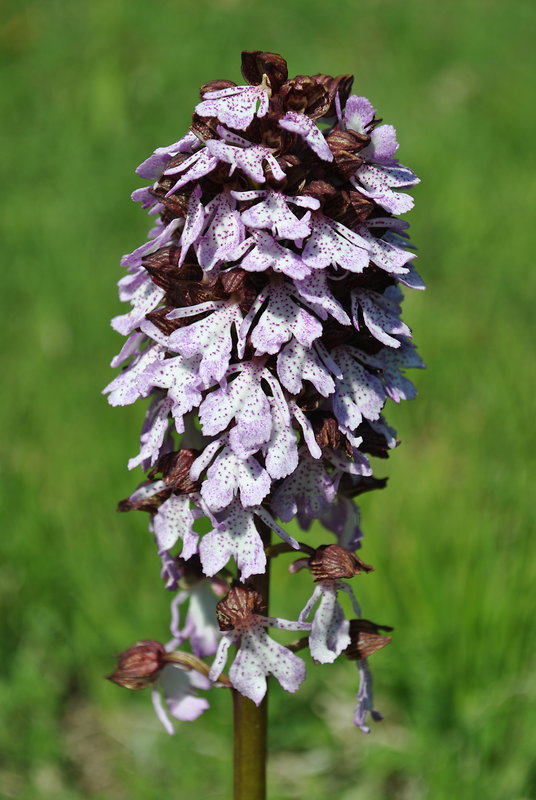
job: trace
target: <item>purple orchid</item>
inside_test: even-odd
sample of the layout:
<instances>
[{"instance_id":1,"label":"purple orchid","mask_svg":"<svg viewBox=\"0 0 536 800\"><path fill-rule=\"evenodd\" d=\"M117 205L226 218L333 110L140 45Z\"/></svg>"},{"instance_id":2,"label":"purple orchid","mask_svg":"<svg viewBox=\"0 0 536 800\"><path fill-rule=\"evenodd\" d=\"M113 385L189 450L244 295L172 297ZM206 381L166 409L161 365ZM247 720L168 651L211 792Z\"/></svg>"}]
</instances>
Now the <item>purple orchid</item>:
<instances>
[{"instance_id":1,"label":"purple orchid","mask_svg":"<svg viewBox=\"0 0 536 800\"><path fill-rule=\"evenodd\" d=\"M210 679L216 681L224 668L228 658L228 652L231 645L239 643L240 647L229 671L229 678L235 688L258 705L264 697L267 689L266 678L269 674L273 675L287 692L296 692L305 677L305 663L288 649L274 641L267 635L266 627L272 627L284 630L310 630L311 624L299 620L295 622L273 617L264 616L265 607L262 598L254 591L239 587L230 590L226 598L218 604L218 617L223 634L209 674Z\"/></svg>"},{"instance_id":2,"label":"purple orchid","mask_svg":"<svg viewBox=\"0 0 536 800\"><path fill-rule=\"evenodd\" d=\"M313 661L327 664L342 656L357 660L360 681L355 725L368 732L367 718L380 719L372 704L372 682L366 658L391 640L364 619L348 580L371 569L354 554L364 541L356 495L385 486L386 480L373 477L370 457L386 457L399 442L384 418L386 404L412 398L416 393L404 370L423 366L402 316L403 287L423 289L405 222L394 217L414 205L406 190L419 180L395 158L399 146L393 126L381 124L369 100L351 93L351 76L288 77L286 62L277 54L249 51L243 53L244 86L221 80L203 86L190 131L171 145L157 149L137 169L138 174L152 183L133 192L151 220L148 240L121 259L127 273L119 282L120 299L131 307L111 323L127 339L112 365L123 370L106 388L111 405L128 405L143 397L149 400L138 451L127 466L148 471L147 479L119 507L147 511L165 586L177 593L172 603L172 640L165 651L157 642L128 649L120 678L133 689L152 684L156 712L169 733L173 730L171 719L194 720L209 704L197 691L228 686L259 704L265 696L267 675L274 675L284 689L295 693L305 677L305 663L294 651L308 645ZM316 586L296 622L267 615L264 580L268 559L287 552L300 553L290 570L309 569ZM281 524L295 521L304 532L319 522L337 543L314 548L290 535ZM303 638L285 648L267 634L268 628L305 632ZM338 597L347 592L357 619L347 620ZM238 648L227 677L221 677L231 644ZM214 656L210 669L201 659Z\"/></svg>"}]
</instances>

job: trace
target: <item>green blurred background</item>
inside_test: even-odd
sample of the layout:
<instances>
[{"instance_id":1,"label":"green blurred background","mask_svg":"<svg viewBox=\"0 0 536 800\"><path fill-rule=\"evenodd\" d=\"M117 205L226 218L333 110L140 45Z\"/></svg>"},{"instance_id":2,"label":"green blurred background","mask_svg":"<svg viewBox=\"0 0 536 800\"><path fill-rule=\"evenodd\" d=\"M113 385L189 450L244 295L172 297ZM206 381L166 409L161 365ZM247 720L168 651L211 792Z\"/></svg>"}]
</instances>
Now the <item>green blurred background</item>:
<instances>
[{"instance_id":1,"label":"green blurred background","mask_svg":"<svg viewBox=\"0 0 536 800\"><path fill-rule=\"evenodd\" d=\"M293 698L275 689L271 699L270 799L415 800L531 800L536 797L533 590L536 567L533 550L529 466L534 450L534 364L531 332L535 283L532 259L535 200L533 63L536 5L533 0L432 3L428 0L274 0L260 4L246 0L39 2L3 2L0 29L3 208L1 213L3 362L2 447L1 685L0 796L8 798L150 800L166 797L228 798L230 776L230 703L226 692L216 693L211 711L169 738L153 715L147 693L128 693L101 679L113 666L113 654L140 638L167 638L169 596L162 589L145 515L116 515L115 505L141 478L126 471L126 459L136 452L143 408L111 409L99 393L110 378L108 363L121 344L108 321L120 308L115 291L119 258L144 240L148 223L128 195L140 183L132 171L155 147L175 140L185 131L201 83L221 77L239 80L240 49L281 51L292 73L355 73L355 91L367 95L399 132L401 159L423 178L410 219L429 291L408 296L405 312L429 369L415 377L421 395L415 402L389 410L404 445L376 473L391 476L388 491L364 497L365 558L377 572L356 580L366 616L396 626L394 644L373 658L377 705L387 717L367 738L351 727L358 678L352 663L308 668L309 680ZM307 576L286 577L284 562L277 567L273 611L287 617L298 612L310 588Z\"/></svg>"}]
</instances>

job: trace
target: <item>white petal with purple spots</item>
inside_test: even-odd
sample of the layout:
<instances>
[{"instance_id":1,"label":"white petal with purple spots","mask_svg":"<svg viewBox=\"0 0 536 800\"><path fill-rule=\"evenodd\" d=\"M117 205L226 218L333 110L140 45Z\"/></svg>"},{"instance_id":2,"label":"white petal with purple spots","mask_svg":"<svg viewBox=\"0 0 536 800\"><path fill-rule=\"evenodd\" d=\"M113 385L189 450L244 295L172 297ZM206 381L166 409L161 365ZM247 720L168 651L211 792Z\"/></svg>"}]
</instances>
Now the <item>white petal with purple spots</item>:
<instances>
[{"instance_id":1,"label":"white petal with purple spots","mask_svg":"<svg viewBox=\"0 0 536 800\"><path fill-rule=\"evenodd\" d=\"M159 508L153 519L153 529L159 551L171 549L180 538L183 542L182 558L187 559L197 552L198 535L193 529L193 525L200 515L199 509L191 508L191 496L186 494L182 495L172 494Z\"/></svg>"},{"instance_id":2,"label":"white petal with purple spots","mask_svg":"<svg viewBox=\"0 0 536 800\"><path fill-rule=\"evenodd\" d=\"M362 272L369 262L369 244L360 236L334 220L317 213L312 216L312 233L305 245L302 255L303 261L310 267L316 269L323 269L331 265L339 266L353 272Z\"/></svg>"},{"instance_id":3,"label":"white petal with purple spots","mask_svg":"<svg viewBox=\"0 0 536 800\"><path fill-rule=\"evenodd\" d=\"M237 425L230 431L230 443L237 455L248 455L254 452L270 438L272 423L269 402L261 383L264 376L264 367L262 363L246 362L231 370L239 374L223 388L219 388L207 395L200 406L199 416L203 433L208 436L216 435L225 429L235 419Z\"/></svg>"},{"instance_id":4,"label":"white petal with purple spots","mask_svg":"<svg viewBox=\"0 0 536 800\"><path fill-rule=\"evenodd\" d=\"M292 202L303 207L307 200L307 207L315 209L319 207L319 201L309 197L287 197L277 191L260 191L252 192L232 192L233 196L239 200L253 199L253 195L262 200L242 213L242 221L248 228L257 229L268 229L274 235L281 239L290 239L295 241L306 237L312 232L309 224L310 212L307 212L300 220L290 209L287 203Z\"/></svg>"},{"instance_id":5,"label":"white petal with purple spots","mask_svg":"<svg viewBox=\"0 0 536 800\"><path fill-rule=\"evenodd\" d=\"M152 367L163 362L165 354L165 349L156 345L152 345L134 358L130 365L114 378L111 383L107 385L103 391L104 395L109 393L108 401L112 406L129 405L141 397L145 397L150 391L151 387L142 376Z\"/></svg>"},{"instance_id":6,"label":"white petal with purple spots","mask_svg":"<svg viewBox=\"0 0 536 800\"><path fill-rule=\"evenodd\" d=\"M343 376L341 380L337 381L335 392L332 399L333 409L341 427L346 430L353 431L358 427L364 417L373 420L378 419L386 397L385 392L379 379L367 371L357 359L359 353L353 348L344 346L333 349L331 354L334 360L339 367Z\"/></svg>"},{"instance_id":7,"label":"white petal with purple spots","mask_svg":"<svg viewBox=\"0 0 536 800\"><path fill-rule=\"evenodd\" d=\"M236 209L236 201L229 193L223 192L215 197L206 207L205 212L210 219L207 229L197 243L196 250L199 262L205 271L209 271L222 262L229 258L229 254L233 252L244 240L244 227L239 213Z\"/></svg>"},{"instance_id":8,"label":"white petal with purple spots","mask_svg":"<svg viewBox=\"0 0 536 800\"><path fill-rule=\"evenodd\" d=\"M302 279L311 273L311 269L297 253L281 245L269 234L264 231L253 231L253 238L255 246L242 261L240 265L244 270L255 272L264 271L271 267L275 271L296 279Z\"/></svg>"},{"instance_id":9,"label":"white petal with purple spots","mask_svg":"<svg viewBox=\"0 0 536 800\"><path fill-rule=\"evenodd\" d=\"M170 412L174 402L167 396L155 396L148 409L145 421L142 430L140 438L141 449L139 454L135 457L130 459L128 463L128 468L131 469L142 464L145 470L153 466L161 454L165 435L168 427Z\"/></svg>"},{"instance_id":10,"label":"white petal with purple spots","mask_svg":"<svg viewBox=\"0 0 536 800\"><path fill-rule=\"evenodd\" d=\"M241 334L244 339L248 333L257 355L278 353L282 345L294 337L298 342L306 347L311 347L312 343L322 334L322 324L318 319L299 306L293 298L293 286L278 280L270 284L263 290L258 301L246 317L242 325ZM266 302L266 306L252 328L250 328L253 317L257 315L256 309Z\"/></svg>"},{"instance_id":11,"label":"white petal with purple spots","mask_svg":"<svg viewBox=\"0 0 536 800\"><path fill-rule=\"evenodd\" d=\"M263 573L266 565L266 557L262 540L255 524L253 512L242 507L239 501L235 500L226 510L216 515L218 522L217 528L204 535L199 546L199 551L204 573L208 576L213 576L226 565L230 558L234 558L238 568L241 572L241 581L246 580L250 575Z\"/></svg>"},{"instance_id":12,"label":"white petal with purple spots","mask_svg":"<svg viewBox=\"0 0 536 800\"><path fill-rule=\"evenodd\" d=\"M351 325L350 319L339 302L333 297L328 286L328 280L325 271L316 270L308 276L300 280L295 280L294 283L300 299L315 311L321 319L325 320L330 315L343 325Z\"/></svg>"},{"instance_id":13,"label":"white petal with purple spots","mask_svg":"<svg viewBox=\"0 0 536 800\"><path fill-rule=\"evenodd\" d=\"M206 144L208 153L217 160L227 163L231 165L230 175L237 169L245 173L249 178L257 183L265 183L266 179L263 166L264 162L268 164L275 179L279 182L285 178L285 174L270 149L261 145L255 145L242 139L243 145L237 143L238 147L226 141L211 139ZM235 136L235 140L242 138Z\"/></svg>"},{"instance_id":14,"label":"white petal with purple spots","mask_svg":"<svg viewBox=\"0 0 536 800\"><path fill-rule=\"evenodd\" d=\"M312 658L319 663L331 663L350 645L349 622L344 616L344 612L337 599L337 591L341 585L339 581L323 581L316 585L313 594L299 616L300 621L307 618L315 604L319 602L318 608L313 618L311 633L309 639L309 646Z\"/></svg>"},{"instance_id":15,"label":"white petal with purple spots","mask_svg":"<svg viewBox=\"0 0 536 800\"><path fill-rule=\"evenodd\" d=\"M371 199L386 210L394 214L400 214L405 213L413 208L414 202L413 198L406 193L393 191L394 188L410 187L419 183L419 179L409 168L401 166L383 166L364 163L357 171L355 177L351 179L352 184L363 194Z\"/></svg>"},{"instance_id":16,"label":"white petal with purple spots","mask_svg":"<svg viewBox=\"0 0 536 800\"><path fill-rule=\"evenodd\" d=\"M262 117L268 112L269 99L265 86L236 86L204 93L202 101L196 107L196 112L201 116L214 116L222 123L236 129L245 130L249 125L255 116Z\"/></svg>"},{"instance_id":17,"label":"white petal with purple spots","mask_svg":"<svg viewBox=\"0 0 536 800\"><path fill-rule=\"evenodd\" d=\"M232 348L232 331L233 327L239 332L242 321L242 316L239 307L235 302L212 303L214 313L175 331L169 337L169 349L189 358L200 354L199 375L205 386L221 381L228 367ZM176 318L177 314L173 312L167 318Z\"/></svg>"},{"instance_id":18,"label":"white petal with purple spots","mask_svg":"<svg viewBox=\"0 0 536 800\"><path fill-rule=\"evenodd\" d=\"M390 298L387 292L382 295L370 290L360 289L352 291L352 312L354 324L359 330L359 308L361 308L364 324L373 336L388 347L399 348L401 343L393 335L411 335L411 329L399 318L400 310L398 303Z\"/></svg>"},{"instance_id":19,"label":"white petal with purple spots","mask_svg":"<svg viewBox=\"0 0 536 800\"><path fill-rule=\"evenodd\" d=\"M270 638L264 628L260 627L247 631L241 638L240 648L229 671L229 676L234 686L239 692L253 700L258 706L266 694L267 686L266 677L271 674L275 677L283 688L289 692L296 692L305 678L305 662L285 647Z\"/></svg>"},{"instance_id":20,"label":"white petal with purple spots","mask_svg":"<svg viewBox=\"0 0 536 800\"><path fill-rule=\"evenodd\" d=\"M294 338L281 349L277 358L277 371L282 384L287 390L296 395L301 392L304 380L310 381L315 387L319 393L326 397L334 392L335 386L333 379L318 355L314 345L310 348L305 347Z\"/></svg>"},{"instance_id":21,"label":"white petal with purple spots","mask_svg":"<svg viewBox=\"0 0 536 800\"><path fill-rule=\"evenodd\" d=\"M244 507L255 506L261 503L269 492L271 483L270 476L254 457L239 458L227 444L208 469L206 478L203 482L201 492L203 498L212 511L220 511L231 503L236 494L240 491L240 501Z\"/></svg>"},{"instance_id":22,"label":"white petal with purple spots","mask_svg":"<svg viewBox=\"0 0 536 800\"><path fill-rule=\"evenodd\" d=\"M315 122L306 115L290 110L279 121L279 125L290 132L298 134L321 159L329 162L333 160L333 155L327 142Z\"/></svg>"},{"instance_id":23,"label":"white petal with purple spots","mask_svg":"<svg viewBox=\"0 0 536 800\"><path fill-rule=\"evenodd\" d=\"M300 451L300 463L296 470L284 480L273 495L272 504L272 509L284 522L288 522L297 515L301 527L307 530L313 520L321 515L335 499L336 490L333 481L327 473L321 460L314 459L304 447Z\"/></svg>"}]
</instances>

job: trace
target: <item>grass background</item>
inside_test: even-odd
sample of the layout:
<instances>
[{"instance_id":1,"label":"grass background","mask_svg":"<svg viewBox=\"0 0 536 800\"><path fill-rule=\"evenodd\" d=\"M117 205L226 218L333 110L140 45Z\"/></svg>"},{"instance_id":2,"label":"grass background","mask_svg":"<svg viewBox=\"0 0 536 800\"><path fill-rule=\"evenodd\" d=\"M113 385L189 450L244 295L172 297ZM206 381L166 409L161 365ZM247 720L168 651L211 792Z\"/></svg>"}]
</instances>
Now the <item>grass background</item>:
<instances>
[{"instance_id":1,"label":"grass background","mask_svg":"<svg viewBox=\"0 0 536 800\"><path fill-rule=\"evenodd\" d=\"M0 219L3 267L0 299L3 329L1 605L0 705L4 722L0 734L0 797L47 800L158 800L162 797L228 798L230 774L230 698L218 692L210 712L169 738L156 722L146 693L127 694L103 680L115 653L139 638L166 638L169 597L159 587L156 562L144 515L115 515L114 507L139 479L125 470L126 458L135 453L143 409L110 409L98 393L111 377L107 364L121 344L107 322L119 309L115 291L119 257L145 238L146 221L127 196L139 183L132 169L157 146L175 140L186 129L199 84L216 77L239 78L239 50L260 48L285 54L291 73L355 73L355 91L366 94L399 132L402 159L422 177L411 222L429 292L407 297L406 314L429 369L416 375L420 399L390 413L404 444L376 473L391 475L388 492L364 497L365 556L378 571L358 581L366 616L395 625L395 644L374 657L377 702L387 719L366 738L351 727L357 675L349 663L309 669L309 679L297 696L272 693L270 798L424 800L532 800L536 799L533 589L536 567L532 545L533 506L529 468L534 454L533 245L535 194L533 62L536 7L532 0L432 3L427 0L306 0L197 0L194 4L168 0L4 1L0 24L0 101L3 203ZM289 579L280 564L273 613L295 614L309 589L305 575Z\"/></svg>"}]
</instances>

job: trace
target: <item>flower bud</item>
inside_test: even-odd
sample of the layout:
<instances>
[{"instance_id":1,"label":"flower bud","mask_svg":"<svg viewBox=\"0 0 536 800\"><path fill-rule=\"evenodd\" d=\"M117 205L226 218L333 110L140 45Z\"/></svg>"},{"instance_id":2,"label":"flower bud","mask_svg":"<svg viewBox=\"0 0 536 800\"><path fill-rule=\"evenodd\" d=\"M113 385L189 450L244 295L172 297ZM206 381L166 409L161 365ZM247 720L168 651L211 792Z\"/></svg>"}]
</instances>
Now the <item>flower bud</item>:
<instances>
[{"instance_id":1,"label":"flower bud","mask_svg":"<svg viewBox=\"0 0 536 800\"><path fill-rule=\"evenodd\" d=\"M117 665L115 671L106 677L111 681L128 689L137 690L148 687L154 682L165 665L166 650L162 644L153 640L143 640L135 644L118 655Z\"/></svg>"}]
</instances>

